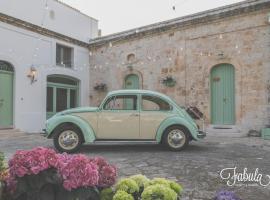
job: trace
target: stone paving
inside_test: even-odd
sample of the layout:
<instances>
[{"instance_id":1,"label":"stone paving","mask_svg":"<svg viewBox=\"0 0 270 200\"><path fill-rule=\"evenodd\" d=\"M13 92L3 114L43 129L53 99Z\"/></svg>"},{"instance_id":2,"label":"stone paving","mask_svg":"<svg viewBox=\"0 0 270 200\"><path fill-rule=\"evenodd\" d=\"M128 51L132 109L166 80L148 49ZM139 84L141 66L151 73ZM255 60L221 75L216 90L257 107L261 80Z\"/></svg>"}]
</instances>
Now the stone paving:
<instances>
[{"instance_id":1,"label":"stone paving","mask_svg":"<svg viewBox=\"0 0 270 200\"><path fill-rule=\"evenodd\" d=\"M118 167L120 177L141 173L151 177L164 177L176 180L183 185L185 191L183 195L183 200L210 200L217 190L225 188L236 192L244 200L266 200L270 199L270 186L265 188L256 184L250 186L242 185L237 185L233 187L226 186L226 181L221 179L219 174L222 169L229 168L238 167L238 172L242 172L246 166L249 172L254 172L256 168L259 168L259 172L265 175L270 174L270 141L263 140L259 138L241 138L215 137L211 136L200 142L192 142L188 148L181 152L171 152L157 145L115 146L84 146L80 152L91 156L103 156ZM17 149L28 149L39 146L53 147L52 140L48 140L37 134L15 133L7 134L1 133L0 138L0 151L3 151L9 159Z\"/></svg>"}]
</instances>

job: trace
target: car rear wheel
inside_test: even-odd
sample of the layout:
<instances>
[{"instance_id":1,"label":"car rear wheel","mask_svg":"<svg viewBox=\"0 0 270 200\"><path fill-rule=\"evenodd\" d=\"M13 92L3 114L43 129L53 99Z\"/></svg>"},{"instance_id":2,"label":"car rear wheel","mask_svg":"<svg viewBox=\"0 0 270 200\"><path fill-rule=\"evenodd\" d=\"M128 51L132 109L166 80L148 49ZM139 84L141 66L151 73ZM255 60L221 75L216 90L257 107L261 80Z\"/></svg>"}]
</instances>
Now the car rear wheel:
<instances>
[{"instance_id":1,"label":"car rear wheel","mask_svg":"<svg viewBox=\"0 0 270 200\"><path fill-rule=\"evenodd\" d=\"M189 142L189 133L187 129L185 127L181 126L172 126L168 128L167 128L164 133L163 142L170 150L175 151L179 151L184 149L188 146Z\"/></svg>"},{"instance_id":2,"label":"car rear wheel","mask_svg":"<svg viewBox=\"0 0 270 200\"><path fill-rule=\"evenodd\" d=\"M68 125L64 125L56 129L53 139L55 148L59 151L62 152L72 153L78 151L82 144L83 138L82 140L82 135L80 129L74 126Z\"/></svg>"}]
</instances>

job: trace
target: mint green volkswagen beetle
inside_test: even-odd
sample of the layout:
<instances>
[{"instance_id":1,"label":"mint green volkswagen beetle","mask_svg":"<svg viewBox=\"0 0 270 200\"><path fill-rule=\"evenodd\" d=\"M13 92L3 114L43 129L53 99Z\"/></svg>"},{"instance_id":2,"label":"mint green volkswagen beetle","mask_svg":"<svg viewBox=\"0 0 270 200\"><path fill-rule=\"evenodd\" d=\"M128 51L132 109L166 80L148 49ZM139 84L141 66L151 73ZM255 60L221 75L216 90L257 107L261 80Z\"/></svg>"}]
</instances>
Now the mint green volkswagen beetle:
<instances>
[{"instance_id":1,"label":"mint green volkswagen beetle","mask_svg":"<svg viewBox=\"0 0 270 200\"><path fill-rule=\"evenodd\" d=\"M206 136L205 132L199 130L195 122L185 110L177 105L172 99L165 95L157 92L142 90L116 90L118 91L109 92L99 107L85 107L66 110L56 114L51 118L47 120L45 132L47 138L53 138L54 144L59 151L71 153L76 151L80 148L82 144L105 143L149 143L164 144L170 149L176 151L181 150L188 146L190 140L197 140Z\"/></svg>"}]
</instances>

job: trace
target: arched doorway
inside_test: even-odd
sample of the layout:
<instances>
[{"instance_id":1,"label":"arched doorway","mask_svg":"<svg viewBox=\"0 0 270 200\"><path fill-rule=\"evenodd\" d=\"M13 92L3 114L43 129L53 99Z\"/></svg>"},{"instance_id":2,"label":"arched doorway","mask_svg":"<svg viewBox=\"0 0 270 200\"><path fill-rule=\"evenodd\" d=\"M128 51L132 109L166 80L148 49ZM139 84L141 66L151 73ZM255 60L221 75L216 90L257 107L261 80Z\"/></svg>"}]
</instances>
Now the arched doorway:
<instances>
[{"instance_id":1,"label":"arched doorway","mask_svg":"<svg viewBox=\"0 0 270 200\"><path fill-rule=\"evenodd\" d=\"M139 80L139 76L135 74L130 74L126 76L125 79L125 89L139 89L140 87Z\"/></svg>"},{"instance_id":2,"label":"arched doorway","mask_svg":"<svg viewBox=\"0 0 270 200\"><path fill-rule=\"evenodd\" d=\"M235 73L234 66L230 64L220 64L215 66L214 66L211 71L211 77L210 75L211 85L211 123L215 125L234 125L235 123Z\"/></svg>"},{"instance_id":3,"label":"arched doorway","mask_svg":"<svg viewBox=\"0 0 270 200\"><path fill-rule=\"evenodd\" d=\"M0 128L11 128L13 125L13 86L14 70L12 66L12 65L7 62L3 61L0 61Z\"/></svg>"},{"instance_id":4,"label":"arched doorway","mask_svg":"<svg viewBox=\"0 0 270 200\"><path fill-rule=\"evenodd\" d=\"M76 79L71 77L60 75L49 75L47 78L47 100L46 104L47 104L46 108L47 114L47 119L49 118L58 112L79 106L79 81Z\"/></svg>"}]
</instances>

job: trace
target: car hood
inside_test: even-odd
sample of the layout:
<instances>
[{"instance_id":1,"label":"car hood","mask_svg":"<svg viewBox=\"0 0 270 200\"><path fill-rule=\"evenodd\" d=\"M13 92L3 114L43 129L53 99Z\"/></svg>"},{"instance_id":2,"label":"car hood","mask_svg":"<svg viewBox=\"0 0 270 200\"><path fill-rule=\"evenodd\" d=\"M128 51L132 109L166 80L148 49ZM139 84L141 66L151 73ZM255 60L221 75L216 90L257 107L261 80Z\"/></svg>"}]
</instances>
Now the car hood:
<instances>
[{"instance_id":1,"label":"car hood","mask_svg":"<svg viewBox=\"0 0 270 200\"><path fill-rule=\"evenodd\" d=\"M76 113L89 112L95 112L99 110L99 108L97 107L80 107L76 108L65 110L56 114L55 116L70 114Z\"/></svg>"}]
</instances>

